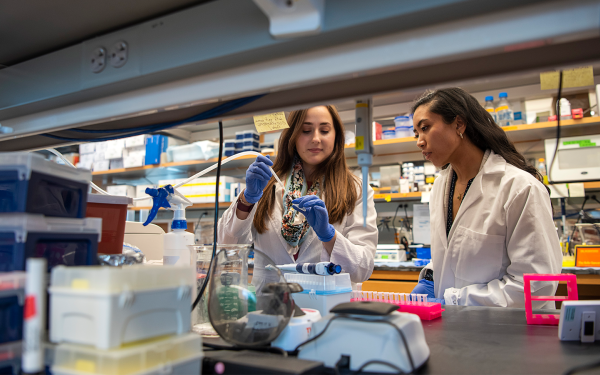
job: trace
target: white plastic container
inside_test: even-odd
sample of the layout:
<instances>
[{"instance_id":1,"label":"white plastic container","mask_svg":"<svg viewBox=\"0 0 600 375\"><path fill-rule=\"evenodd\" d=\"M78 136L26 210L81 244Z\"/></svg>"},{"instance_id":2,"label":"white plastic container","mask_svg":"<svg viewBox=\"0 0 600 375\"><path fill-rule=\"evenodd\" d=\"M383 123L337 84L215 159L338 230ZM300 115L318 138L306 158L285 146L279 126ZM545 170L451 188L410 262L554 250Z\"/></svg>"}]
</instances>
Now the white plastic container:
<instances>
[{"instance_id":1,"label":"white plastic container","mask_svg":"<svg viewBox=\"0 0 600 375\"><path fill-rule=\"evenodd\" d=\"M308 308L318 310L322 316L327 315L332 308L341 303L350 302L352 294L352 287L349 273L345 273L328 276L324 276L308 274L285 273L284 276L287 282L292 282L300 284L303 287L304 291L300 293L293 293L292 296L297 305L302 308Z\"/></svg>"},{"instance_id":2,"label":"white plastic container","mask_svg":"<svg viewBox=\"0 0 600 375\"><path fill-rule=\"evenodd\" d=\"M413 137L414 135L412 120L409 116L398 116L394 118L395 126L395 137L400 138Z\"/></svg>"},{"instance_id":3,"label":"white plastic container","mask_svg":"<svg viewBox=\"0 0 600 375\"><path fill-rule=\"evenodd\" d=\"M315 322L322 318L319 310L304 308L301 310L306 314L301 316L292 317L286 327L271 345L287 351L292 351L300 344L309 339L312 325Z\"/></svg>"},{"instance_id":4,"label":"white plastic container","mask_svg":"<svg viewBox=\"0 0 600 375\"><path fill-rule=\"evenodd\" d=\"M190 308L196 288L195 267L170 267L142 265L123 267L55 267L52 272L52 280L50 289L50 341L57 343L72 343L90 345L100 349L110 349L124 344L166 335L182 334L191 330L191 319Z\"/></svg>"},{"instance_id":5,"label":"white plastic container","mask_svg":"<svg viewBox=\"0 0 600 375\"><path fill-rule=\"evenodd\" d=\"M188 246L195 245L194 234L186 231L185 229L173 229L171 232L167 233L163 236L164 251L163 256L163 265L188 266L194 264L192 260L195 254L192 254Z\"/></svg>"},{"instance_id":6,"label":"white plastic container","mask_svg":"<svg viewBox=\"0 0 600 375\"><path fill-rule=\"evenodd\" d=\"M175 162L193 160L207 160L218 156L219 144L211 141L200 141L191 144L167 147L167 158L168 162Z\"/></svg>"},{"instance_id":7,"label":"white plastic container","mask_svg":"<svg viewBox=\"0 0 600 375\"><path fill-rule=\"evenodd\" d=\"M158 375L175 374L200 374L203 355L201 336L192 333L188 333L180 336L165 338L123 348L108 350L102 350L70 344L61 344L56 347L54 364L51 372L55 375L67 374L128 375L154 374Z\"/></svg>"}]
</instances>

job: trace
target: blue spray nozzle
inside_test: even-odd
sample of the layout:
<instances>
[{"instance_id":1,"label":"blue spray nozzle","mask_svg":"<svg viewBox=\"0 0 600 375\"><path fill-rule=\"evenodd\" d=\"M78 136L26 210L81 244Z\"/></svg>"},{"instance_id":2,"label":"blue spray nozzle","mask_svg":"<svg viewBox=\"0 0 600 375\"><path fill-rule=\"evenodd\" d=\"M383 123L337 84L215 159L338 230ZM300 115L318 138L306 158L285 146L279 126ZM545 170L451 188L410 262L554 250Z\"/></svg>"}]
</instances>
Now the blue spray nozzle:
<instances>
[{"instance_id":1,"label":"blue spray nozzle","mask_svg":"<svg viewBox=\"0 0 600 375\"><path fill-rule=\"evenodd\" d=\"M166 186L161 188L156 189L152 188L146 188L145 193L151 196L153 201L153 206L146 220L143 225L146 226L153 220L161 207L166 208L172 208L168 200L169 195L173 194L173 188L170 184Z\"/></svg>"}]
</instances>

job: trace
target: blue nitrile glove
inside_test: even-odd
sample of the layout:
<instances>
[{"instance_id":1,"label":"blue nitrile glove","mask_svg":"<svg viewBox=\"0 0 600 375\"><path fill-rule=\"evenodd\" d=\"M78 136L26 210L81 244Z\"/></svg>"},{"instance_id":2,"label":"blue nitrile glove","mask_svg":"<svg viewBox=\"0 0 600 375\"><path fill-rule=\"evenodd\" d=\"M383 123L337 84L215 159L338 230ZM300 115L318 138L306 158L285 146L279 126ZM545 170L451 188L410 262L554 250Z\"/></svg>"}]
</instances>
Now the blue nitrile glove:
<instances>
[{"instance_id":1,"label":"blue nitrile glove","mask_svg":"<svg viewBox=\"0 0 600 375\"><path fill-rule=\"evenodd\" d=\"M416 287L412 290L411 294L427 294L429 299L430 298L435 298L434 286L434 282L425 279L421 279L418 283Z\"/></svg>"},{"instance_id":2,"label":"blue nitrile glove","mask_svg":"<svg viewBox=\"0 0 600 375\"><path fill-rule=\"evenodd\" d=\"M443 298L432 298L428 297L427 300L427 302L440 303L440 304L445 305L445 299Z\"/></svg>"},{"instance_id":3,"label":"blue nitrile glove","mask_svg":"<svg viewBox=\"0 0 600 375\"><path fill-rule=\"evenodd\" d=\"M292 207L303 214L317 235L320 241L325 242L331 241L335 235L335 229L329 222L328 213L324 202L315 195L310 195L292 200L293 205Z\"/></svg>"},{"instance_id":4,"label":"blue nitrile glove","mask_svg":"<svg viewBox=\"0 0 600 375\"><path fill-rule=\"evenodd\" d=\"M253 204L259 201L263 194L263 191L272 176L269 166L273 166L273 163L268 156L259 155L256 159L249 167L246 172L246 188L244 192L244 196L247 202Z\"/></svg>"}]
</instances>

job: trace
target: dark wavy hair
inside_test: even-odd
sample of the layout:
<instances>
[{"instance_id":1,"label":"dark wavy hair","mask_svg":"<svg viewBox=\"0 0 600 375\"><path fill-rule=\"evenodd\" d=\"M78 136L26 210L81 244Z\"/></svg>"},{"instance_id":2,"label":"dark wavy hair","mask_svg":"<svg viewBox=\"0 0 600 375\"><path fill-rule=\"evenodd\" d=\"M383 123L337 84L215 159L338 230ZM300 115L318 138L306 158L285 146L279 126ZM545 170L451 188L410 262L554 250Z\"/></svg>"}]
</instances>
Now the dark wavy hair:
<instances>
[{"instance_id":1,"label":"dark wavy hair","mask_svg":"<svg viewBox=\"0 0 600 375\"><path fill-rule=\"evenodd\" d=\"M476 146L484 152L488 149L501 156L510 164L531 174L538 180L543 183L543 178L536 168L527 164L523 155L518 152L501 127L496 124L491 116L474 97L461 88L447 88L426 92L418 99L411 109L412 114L418 107L428 104L430 112L440 115L445 123L451 124L457 116L461 117L466 125L465 133Z\"/></svg>"}]
</instances>

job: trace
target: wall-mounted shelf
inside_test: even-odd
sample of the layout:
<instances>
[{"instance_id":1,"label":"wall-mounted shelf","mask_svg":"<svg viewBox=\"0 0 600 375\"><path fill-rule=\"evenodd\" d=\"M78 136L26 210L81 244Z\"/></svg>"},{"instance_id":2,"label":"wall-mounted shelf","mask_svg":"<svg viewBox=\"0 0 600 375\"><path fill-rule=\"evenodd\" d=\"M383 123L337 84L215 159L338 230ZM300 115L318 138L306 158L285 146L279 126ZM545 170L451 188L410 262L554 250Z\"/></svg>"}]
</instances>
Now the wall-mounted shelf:
<instances>
[{"instance_id":1,"label":"wall-mounted shelf","mask_svg":"<svg viewBox=\"0 0 600 375\"><path fill-rule=\"evenodd\" d=\"M420 192L411 192L409 193L382 193L374 194L375 203L392 202L407 200L420 200L422 193Z\"/></svg>"},{"instance_id":2,"label":"wall-mounted shelf","mask_svg":"<svg viewBox=\"0 0 600 375\"><path fill-rule=\"evenodd\" d=\"M206 160L194 160L168 163L132 168L93 172L92 176L107 176L124 178L149 177L158 178L162 177L166 178L177 173L190 172L197 172L216 163L217 158ZM416 145L416 140L411 137L374 141L374 165L381 165L400 162L404 160L421 160L421 154ZM503 128L511 141L515 142L518 148L526 148L533 142L555 137L556 121L524 125L517 125ZM600 133L600 117L588 117L582 119L561 121L561 137L596 134ZM223 171L238 169L246 169L255 159L251 156L246 156L230 162L223 166ZM356 155L353 143L345 147L345 154L350 166L356 166ZM518 147L520 143L526 144L522 147ZM275 154L269 154L274 160Z\"/></svg>"}]
</instances>

